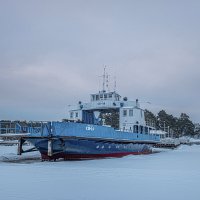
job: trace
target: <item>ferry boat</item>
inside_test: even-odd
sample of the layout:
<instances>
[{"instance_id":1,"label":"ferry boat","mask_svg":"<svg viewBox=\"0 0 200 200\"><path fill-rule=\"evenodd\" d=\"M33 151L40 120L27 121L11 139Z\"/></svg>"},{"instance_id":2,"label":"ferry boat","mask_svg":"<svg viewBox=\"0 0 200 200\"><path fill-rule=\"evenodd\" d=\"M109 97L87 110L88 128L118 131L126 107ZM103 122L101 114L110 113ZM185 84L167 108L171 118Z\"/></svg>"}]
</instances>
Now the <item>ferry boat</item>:
<instances>
[{"instance_id":1,"label":"ferry boat","mask_svg":"<svg viewBox=\"0 0 200 200\"><path fill-rule=\"evenodd\" d=\"M83 103L79 101L76 105L68 106L68 116L66 120L61 122L50 122L43 124L39 132L33 128L30 134L22 139L30 141L41 153L42 159L47 160L63 158L67 160L76 159L87 159L111 157L120 157L128 155L145 154L152 153L152 146L160 141L159 135L150 133L156 128L147 125L145 121L144 110L140 108L139 100L133 101L129 101L127 97L123 98L114 90L110 91L105 90L106 75L104 69L103 82L103 89L96 93L90 95L90 103Z\"/></svg>"}]
</instances>

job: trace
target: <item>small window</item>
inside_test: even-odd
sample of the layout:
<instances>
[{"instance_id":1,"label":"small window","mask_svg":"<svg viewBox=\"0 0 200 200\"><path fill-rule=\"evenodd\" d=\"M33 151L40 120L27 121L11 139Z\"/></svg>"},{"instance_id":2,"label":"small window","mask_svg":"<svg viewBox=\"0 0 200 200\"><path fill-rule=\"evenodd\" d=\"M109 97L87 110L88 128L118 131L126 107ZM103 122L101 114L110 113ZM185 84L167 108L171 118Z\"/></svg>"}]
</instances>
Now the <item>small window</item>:
<instances>
[{"instance_id":1,"label":"small window","mask_svg":"<svg viewBox=\"0 0 200 200\"><path fill-rule=\"evenodd\" d=\"M96 100L95 99L95 95L92 95L92 101Z\"/></svg>"},{"instance_id":2,"label":"small window","mask_svg":"<svg viewBox=\"0 0 200 200\"><path fill-rule=\"evenodd\" d=\"M140 126L140 133L143 133L143 126Z\"/></svg>"},{"instance_id":3,"label":"small window","mask_svg":"<svg viewBox=\"0 0 200 200\"><path fill-rule=\"evenodd\" d=\"M99 95L96 95L96 100L99 100Z\"/></svg>"},{"instance_id":4,"label":"small window","mask_svg":"<svg viewBox=\"0 0 200 200\"><path fill-rule=\"evenodd\" d=\"M73 114L75 113L71 112L70 113L70 118L73 118Z\"/></svg>"},{"instance_id":5,"label":"small window","mask_svg":"<svg viewBox=\"0 0 200 200\"><path fill-rule=\"evenodd\" d=\"M107 94L104 94L104 98L107 99Z\"/></svg>"},{"instance_id":6,"label":"small window","mask_svg":"<svg viewBox=\"0 0 200 200\"><path fill-rule=\"evenodd\" d=\"M112 98L112 93L109 93L109 98Z\"/></svg>"},{"instance_id":7,"label":"small window","mask_svg":"<svg viewBox=\"0 0 200 200\"><path fill-rule=\"evenodd\" d=\"M129 116L133 116L133 110L131 108L129 111Z\"/></svg>"},{"instance_id":8,"label":"small window","mask_svg":"<svg viewBox=\"0 0 200 200\"><path fill-rule=\"evenodd\" d=\"M138 133L138 125L134 125L134 132L137 133Z\"/></svg>"},{"instance_id":9,"label":"small window","mask_svg":"<svg viewBox=\"0 0 200 200\"><path fill-rule=\"evenodd\" d=\"M127 115L127 110L123 110L123 116L126 117Z\"/></svg>"},{"instance_id":10,"label":"small window","mask_svg":"<svg viewBox=\"0 0 200 200\"><path fill-rule=\"evenodd\" d=\"M75 115L76 118L78 118L78 112L76 112Z\"/></svg>"}]
</instances>

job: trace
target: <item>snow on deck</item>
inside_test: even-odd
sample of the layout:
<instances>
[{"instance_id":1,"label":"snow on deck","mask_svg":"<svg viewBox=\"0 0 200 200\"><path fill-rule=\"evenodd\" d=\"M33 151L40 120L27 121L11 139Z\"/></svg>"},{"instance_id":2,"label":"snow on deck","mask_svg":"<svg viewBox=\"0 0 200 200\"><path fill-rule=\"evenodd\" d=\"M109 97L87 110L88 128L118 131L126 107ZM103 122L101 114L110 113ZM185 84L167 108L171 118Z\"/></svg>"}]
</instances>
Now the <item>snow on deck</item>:
<instances>
[{"instance_id":1,"label":"snow on deck","mask_svg":"<svg viewBox=\"0 0 200 200\"><path fill-rule=\"evenodd\" d=\"M52 200L105 200L109 199L120 200L145 200L149 199L158 200L186 200L190 199L195 200L200 200L200 146L194 145L192 146L181 146L175 150L169 150L159 153L149 155L129 156L121 158L96 160L78 161L42 162L37 160L30 163L24 163L4 162L0 159L0 199L9 200L20 200L24 199L35 200L41 200L45 199ZM9 158L15 155L17 146L7 147L0 146L0 158L3 156Z\"/></svg>"}]
</instances>

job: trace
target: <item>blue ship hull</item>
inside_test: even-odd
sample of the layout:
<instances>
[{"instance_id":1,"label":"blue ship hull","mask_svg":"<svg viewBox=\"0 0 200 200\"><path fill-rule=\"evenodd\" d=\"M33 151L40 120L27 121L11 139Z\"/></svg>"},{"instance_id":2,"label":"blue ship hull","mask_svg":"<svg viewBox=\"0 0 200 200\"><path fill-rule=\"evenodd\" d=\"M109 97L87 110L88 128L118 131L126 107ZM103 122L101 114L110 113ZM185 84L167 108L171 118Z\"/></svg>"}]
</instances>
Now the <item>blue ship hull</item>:
<instances>
[{"instance_id":1,"label":"blue ship hull","mask_svg":"<svg viewBox=\"0 0 200 200\"><path fill-rule=\"evenodd\" d=\"M159 141L159 137L152 135L140 133L117 131L111 127L109 127L77 123L63 122L54 122L49 126L45 126L39 134L40 135L32 133L26 140L30 141L40 152L42 156L42 159L48 159L46 160L57 159L62 158L67 160L74 159L87 159L109 157L120 157L132 154L146 154L151 153L151 146ZM49 153L49 142L51 142L51 153Z\"/></svg>"},{"instance_id":2,"label":"blue ship hull","mask_svg":"<svg viewBox=\"0 0 200 200\"><path fill-rule=\"evenodd\" d=\"M66 160L81 159L92 159L110 157L120 157L128 155L147 154L152 153L150 144L132 144L134 143L125 144L118 142L117 143L113 142L100 142L92 140L80 139L53 139L52 145L53 151L53 152L51 156L48 155L48 139L29 139L29 140L40 152L43 160L47 160L56 159L62 158Z\"/></svg>"}]
</instances>

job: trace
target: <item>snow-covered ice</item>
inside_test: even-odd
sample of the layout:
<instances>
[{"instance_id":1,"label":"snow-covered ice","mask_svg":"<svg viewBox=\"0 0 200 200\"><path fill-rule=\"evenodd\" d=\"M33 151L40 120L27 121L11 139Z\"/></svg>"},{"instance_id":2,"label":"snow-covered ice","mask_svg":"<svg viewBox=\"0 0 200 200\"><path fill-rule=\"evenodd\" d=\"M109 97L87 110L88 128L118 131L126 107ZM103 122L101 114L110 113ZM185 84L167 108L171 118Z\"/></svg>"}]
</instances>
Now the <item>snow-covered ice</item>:
<instances>
[{"instance_id":1,"label":"snow-covered ice","mask_svg":"<svg viewBox=\"0 0 200 200\"><path fill-rule=\"evenodd\" d=\"M121 158L96 160L78 161L41 162L37 159L30 163L21 162L17 163L13 162L4 162L3 158L10 158L16 155L16 146L8 147L0 147L0 199L5 200L21 200L25 199L32 200L104 200L110 199L121 200L148 200L176 200L200 200L200 146L194 145L192 146L181 146L175 150L169 150L149 155L129 156Z\"/></svg>"}]
</instances>

